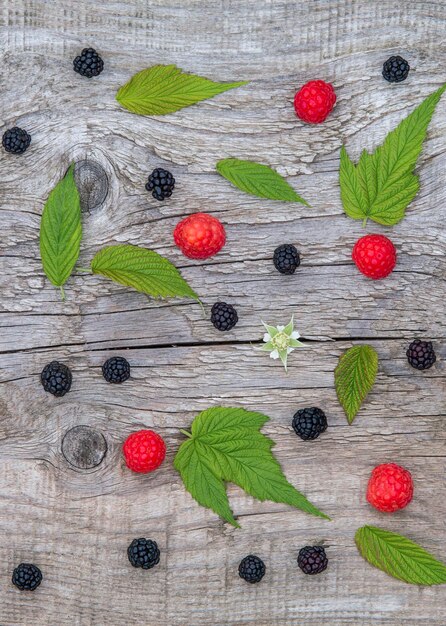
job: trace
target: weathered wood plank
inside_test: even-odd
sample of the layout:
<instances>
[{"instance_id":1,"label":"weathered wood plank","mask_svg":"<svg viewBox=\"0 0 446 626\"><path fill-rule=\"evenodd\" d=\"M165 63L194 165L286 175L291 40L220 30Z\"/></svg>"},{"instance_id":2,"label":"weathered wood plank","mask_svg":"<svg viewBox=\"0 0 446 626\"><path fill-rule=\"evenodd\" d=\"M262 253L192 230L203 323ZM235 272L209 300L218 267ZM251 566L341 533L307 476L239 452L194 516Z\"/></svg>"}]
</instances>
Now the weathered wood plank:
<instances>
[{"instance_id":1,"label":"weathered wood plank","mask_svg":"<svg viewBox=\"0 0 446 626\"><path fill-rule=\"evenodd\" d=\"M422 187L405 220L390 232L399 252L397 270L380 284L361 278L350 261L350 249L364 229L343 214L337 185L338 149L343 142L355 159L363 147L371 149L424 97L443 83L445 2L396 3L342 0L301 3L286 1L199 2L175 0L49 3L36 0L6 0L0 8L0 41L2 53L0 130L18 122L34 137L29 151L18 159L0 152L1 261L0 286L0 534L0 625L5 626L115 626L157 623L162 626L281 626L299 624L341 626L444 626L446 619L445 587L426 589L405 586L365 564L352 541L356 528L368 522L405 533L445 561L445 320L446 238L444 232L446 133L446 103L439 104L418 166ZM191 500L171 464L183 437L179 433L205 406L240 405L266 412L271 418L264 430L277 441L276 452L290 481L333 518L331 524L277 504L256 502L234 486L227 487L232 507L244 529L236 531ZM78 273L68 282L66 303L44 277L38 255L39 218L46 196L73 160L78 163L84 197L82 267L102 245L127 242L151 247L174 261L204 300L206 317L194 302L159 303L98 277ZM153 63L171 63L217 80L251 79L248 85L164 118L142 118L123 111L114 99L115 90L135 72ZM353 426L347 425L333 388L333 371L340 354L355 341L369 341L381 357L377 383ZM311 204L311 208L255 199L236 190L214 172L215 161L226 156L257 159L276 167ZM407 465L416 479L416 496L410 507L392 516L382 516L366 505L364 495L371 467L388 459ZM219 216L227 227L228 244L219 255L203 263L186 260L173 245L172 230L181 217L202 209ZM163 468L148 477L129 473L119 452L125 435L143 426L153 427L165 437L169 452ZM335 82L339 105L324 125L314 127L301 124L293 114L292 99L297 86L316 76ZM289 375L257 349L262 336L261 320L282 324L293 314L308 347L291 354ZM102 463L84 471L65 461L61 443L68 430L84 423L104 435L108 448ZM317 404L326 410L330 428L314 443L297 440L289 424L295 410ZM60 400L45 395L37 379L43 366L53 358L65 361L73 370L73 390ZM160 566L148 573L132 569L124 552L133 537L146 535L158 541L162 554ZM330 557L329 570L316 579L301 575L295 561L299 546L323 541ZM434 368L422 373L409 369L404 352L414 335L434 339L438 360ZM144 190L145 179L154 166L168 166L179 182L170 202L156 203ZM10 571L21 560L34 560L44 571L44 583L34 595L23 594L9 584ZM100 79L88 81L71 72L71 60L84 45L96 46L107 65ZM278 276L270 261L275 246L292 240L302 252L302 265L294 277ZM231 333L219 333L208 323L209 308L216 299L225 299L236 305L241 321ZM106 357L121 353L132 363L132 378L121 386L106 385L99 370ZM253 551L267 563L267 576L259 586L246 586L235 573L240 559ZM410 79L399 85L388 85L379 74L383 60L399 52L411 62ZM368 232L390 231L371 224Z\"/></svg>"}]
</instances>

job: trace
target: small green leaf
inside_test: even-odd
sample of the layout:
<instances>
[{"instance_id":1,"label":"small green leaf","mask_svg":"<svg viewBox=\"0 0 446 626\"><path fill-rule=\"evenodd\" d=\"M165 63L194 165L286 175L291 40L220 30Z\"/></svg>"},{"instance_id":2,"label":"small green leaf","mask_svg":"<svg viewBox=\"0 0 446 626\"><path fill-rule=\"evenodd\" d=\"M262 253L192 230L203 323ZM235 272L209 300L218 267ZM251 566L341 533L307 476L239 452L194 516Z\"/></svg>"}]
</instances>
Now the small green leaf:
<instances>
[{"instance_id":1,"label":"small green leaf","mask_svg":"<svg viewBox=\"0 0 446 626\"><path fill-rule=\"evenodd\" d=\"M337 395L347 417L349 424L352 423L362 404L365 398L373 386L378 370L378 356L375 350L369 345L357 345L346 351L341 357L335 371L335 383Z\"/></svg>"},{"instance_id":2,"label":"small green leaf","mask_svg":"<svg viewBox=\"0 0 446 626\"><path fill-rule=\"evenodd\" d=\"M216 166L218 172L238 188L247 193L258 197L290 202L298 202L303 204L309 206L307 202L300 196L295 191L279 173L273 169L265 165L248 160L230 159L219 160Z\"/></svg>"},{"instance_id":3,"label":"small green leaf","mask_svg":"<svg viewBox=\"0 0 446 626\"><path fill-rule=\"evenodd\" d=\"M80 252L80 243L82 234L80 198L74 179L74 165L71 165L63 179L61 179L50 193L43 210L40 227L40 250L43 268L46 275L53 285L62 287L72 273Z\"/></svg>"},{"instance_id":4,"label":"small green leaf","mask_svg":"<svg viewBox=\"0 0 446 626\"><path fill-rule=\"evenodd\" d=\"M93 273L102 275L120 284L131 287L139 291L154 297L185 297L195 299L199 302L199 297L182 277L180 273L172 263L154 251L132 245L117 245L102 249L96 254L91 263L91 269Z\"/></svg>"},{"instance_id":5,"label":"small green leaf","mask_svg":"<svg viewBox=\"0 0 446 626\"><path fill-rule=\"evenodd\" d=\"M365 221L369 218L383 225L394 225L403 219L408 204L413 200L419 189L418 177L413 173L431 119L437 104L446 88L446 84L428 97L388 135L382 145L377 148L373 154L369 154L364 150L356 167L350 160L344 147L341 148L340 163L340 178L341 198L346 214L355 219L361 219Z\"/></svg>"},{"instance_id":6,"label":"small green leaf","mask_svg":"<svg viewBox=\"0 0 446 626\"><path fill-rule=\"evenodd\" d=\"M233 482L260 501L268 500L288 504L311 514L324 518L329 519L288 482L271 450L275 443L261 433L260 429L269 418L263 414L239 408L214 407L201 412L194 420L187 441L181 444L174 461L174 466L180 474L187 490L199 504L210 509L234 526L239 526L230 509L225 489L225 481Z\"/></svg>"},{"instance_id":7,"label":"small green leaf","mask_svg":"<svg viewBox=\"0 0 446 626\"><path fill-rule=\"evenodd\" d=\"M360 553L369 563L393 577L408 583L418 585L434 585L446 583L446 565L436 559L419 545L401 535L372 526L365 526L357 530L355 537L355 542Z\"/></svg>"},{"instance_id":8,"label":"small green leaf","mask_svg":"<svg viewBox=\"0 0 446 626\"><path fill-rule=\"evenodd\" d=\"M123 86L118 90L116 98L119 103L131 112L143 115L162 115L170 113L204 100L231 89L245 85L246 81L227 83L219 83L196 75L185 73L174 65L155 65L136 74Z\"/></svg>"}]
</instances>

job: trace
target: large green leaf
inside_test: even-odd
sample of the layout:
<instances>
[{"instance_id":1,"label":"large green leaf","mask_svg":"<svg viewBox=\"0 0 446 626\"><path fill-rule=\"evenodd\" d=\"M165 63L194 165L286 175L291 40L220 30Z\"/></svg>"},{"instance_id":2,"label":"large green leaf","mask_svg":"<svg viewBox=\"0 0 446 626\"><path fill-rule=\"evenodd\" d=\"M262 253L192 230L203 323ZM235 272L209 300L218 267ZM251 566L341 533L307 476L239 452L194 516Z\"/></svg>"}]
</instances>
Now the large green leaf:
<instances>
[{"instance_id":1,"label":"large green leaf","mask_svg":"<svg viewBox=\"0 0 446 626\"><path fill-rule=\"evenodd\" d=\"M260 429L269 418L263 414L239 408L214 407L201 412L193 421L191 433L185 433L189 438L180 447L174 461L174 466L180 473L186 488L200 505L209 508L234 526L239 526L230 509L225 489L225 481L233 482L260 501L268 500L288 504L311 514L328 519L326 515L321 512L287 481L279 464L271 452L274 442L261 433Z\"/></svg>"},{"instance_id":2,"label":"large green leaf","mask_svg":"<svg viewBox=\"0 0 446 626\"><path fill-rule=\"evenodd\" d=\"M357 530L355 537L355 542L362 556L370 563L395 578L411 584L422 585L434 585L446 583L446 565L436 559L419 545L401 535L372 526L365 526Z\"/></svg>"},{"instance_id":3,"label":"large green leaf","mask_svg":"<svg viewBox=\"0 0 446 626\"><path fill-rule=\"evenodd\" d=\"M42 214L40 229L40 251L44 271L52 284L62 288L73 270L79 255L82 232L80 198L74 179L74 165L71 165L63 179L61 179L50 193Z\"/></svg>"},{"instance_id":4,"label":"large green leaf","mask_svg":"<svg viewBox=\"0 0 446 626\"><path fill-rule=\"evenodd\" d=\"M392 131L388 134L383 144L371 155L364 150L356 167L350 159L344 147L341 148L340 171L340 179L341 197L345 212L354 219L363 219L365 223L369 218L383 225L393 225L399 222L404 216L406 208L415 196L419 188L418 176L413 173L429 124L438 102L446 88L445 84L426 99Z\"/></svg>"},{"instance_id":5,"label":"large green leaf","mask_svg":"<svg viewBox=\"0 0 446 626\"><path fill-rule=\"evenodd\" d=\"M123 86L118 90L116 98L119 103L131 112L143 115L161 115L170 113L204 100L231 89L247 84L246 81L227 83L220 83L192 74L185 73L174 65L155 65L136 74Z\"/></svg>"},{"instance_id":6,"label":"large green leaf","mask_svg":"<svg viewBox=\"0 0 446 626\"><path fill-rule=\"evenodd\" d=\"M295 191L288 183L278 172L266 165L251 161L230 158L221 160L217 163L216 167L218 172L238 188L247 193L258 197L290 202L299 202L309 207L307 202L300 196Z\"/></svg>"},{"instance_id":7,"label":"large green leaf","mask_svg":"<svg viewBox=\"0 0 446 626\"><path fill-rule=\"evenodd\" d=\"M199 297L182 277L180 273L172 263L157 253L151 250L132 245L117 245L102 249L96 254L91 263L91 269L93 273L102 275L120 284L134 288L139 291L155 297L186 297L195 299L199 302Z\"/></svg>"},{"instance_id":8,"label":"large green leaf","mask_svg":"<svg viewBox=\"0 0 446 626\"><path fill-rule=\"evenodd\" d=\"M347 417L349 424L352 423L362 404L366 396L373 386L378 370L378 356L375 350L369 345L357 345L346 351L341 357L335 371L335 383L337 395Z\"/></svg>"}]
</instances>

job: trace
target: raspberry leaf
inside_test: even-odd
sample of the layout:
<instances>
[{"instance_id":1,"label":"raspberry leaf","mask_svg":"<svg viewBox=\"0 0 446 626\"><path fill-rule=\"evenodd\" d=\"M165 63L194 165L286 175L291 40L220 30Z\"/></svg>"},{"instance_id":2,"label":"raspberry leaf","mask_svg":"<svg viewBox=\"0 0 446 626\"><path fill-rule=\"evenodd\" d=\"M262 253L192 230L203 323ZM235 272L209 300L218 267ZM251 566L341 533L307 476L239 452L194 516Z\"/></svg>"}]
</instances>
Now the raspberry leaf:
<instances>
[{"instance_id":1,"label":"raspberry leaf","mask_svg":"<svg viewBox=\"0 0 446 626\"><path fill-rule=\"evenodd\" d=\"M288 482L271 450L275 443L259 431L269 418L265 415L240 408L215 407L206 410L197 415L192 424L191 433L185 433L189 438L180 447L174 461L174 466L180 474L187 490L199 504L212 510L232 525L239 527L230 509L225 489L225 481L235 483L253 497L261 501L267 500L288 504L311 514L324 518L329 519Z\"/></svg>"},{"instance_id":2,"label":"raspberry leaf","mask_svg":"<svg viewBox=\"0 0 446 626\"><path fill-rule=\"evenodd\" d=\"M437 104L446 88L445 85L428 97L387 136L382 144L371 154L363 151L357 166L350 160L344 147L341 148L340 161L340 179L341 197L345 212L354 219L363 219L365 223L368 218L387 226L394 225L403 219L408 204L413 200L419 189L419 179L413 172L426 135L427 129Z\"/></svg>"},{"instance_id":3,"label":"raspberry leaf","mask_svg":"<svg viewBox=\"0 0 446 626\"><path fill-rule=\"evenodd\" d=\"M164 298L177 296L191 298L199 301L199 297L182 277L180 273L172 263L157 253L151 250L132 245L117 245L104 248L97 253L91 263L91 269L93 273L102 275L120 284L131 287L150 296Z\"/></svg>"},{"instance_id":4,"label":"raspberry leaf","mask_svg":"<svg viewBox=\"0 0 446 626\"><path fill-rule=\"evenodd\" d=\"M440 562L420 546L403 536L374 526L365 526L357 530L355 537L355 542L360 553L369 563L393 577L408 583L418 585L434 585L446 583L446 565Z\"/></svg>"},{"instance_id":5,"label":"raspberry leaf","mask_svg":"<svg viewBox=\"0 0 446 626\"><path fill-rule=\"evenodd\" d=\"M80 200L79 193L74 180L74 165L71 165L66 174L57 184L50 193L43 210L40 227L40 251L43 268L46 275L53 285L60 287L63 295L63 286L71 274L78 258L80 250L80 244L82 233Z\"/></svg>"},{"instance_id":6,"label":"raspberry leaf","mask_svg":"<svg viewBox=\"0 0 446 626\"><path fill-rule=\"evenodd\" d=\"M340 403L343 408L347 418L348 423L351 425L365 398L373 386L378 370L378 356L375 350L369 345L357 345L349 349L340 357L339 362L335 370L335 383L337 395Z\"/></svg>"},{"instance_id":7,"label":"raspberry leaf","mask_svg":"<svg viewBox=\"0 0 446 626\"><path fill-rule=\"evenodd\" d=\"M231 89L247 84L246 81L227 83L220 83L192 74L185 73L179 68L174 65L155 65L136 74L123 86L118 90L116 98L119 103L131 112L143 115L162 115L170 113L204 100Z\"/></svg>"},{"instance_id":8,"label":"raspberry leaf","mask_svg":"<svg viewBox=\"0 0 446 626\"><path fill-rule=\"evenodd\" d=\"M252 161L229 158L221 160L217 163L216 168L220 174L238 188L247 193L258 197L290 202L297 202L309 206L305 199L299 196L283 177L275 170L265 165Z\"/></svg>"}]
</instances>

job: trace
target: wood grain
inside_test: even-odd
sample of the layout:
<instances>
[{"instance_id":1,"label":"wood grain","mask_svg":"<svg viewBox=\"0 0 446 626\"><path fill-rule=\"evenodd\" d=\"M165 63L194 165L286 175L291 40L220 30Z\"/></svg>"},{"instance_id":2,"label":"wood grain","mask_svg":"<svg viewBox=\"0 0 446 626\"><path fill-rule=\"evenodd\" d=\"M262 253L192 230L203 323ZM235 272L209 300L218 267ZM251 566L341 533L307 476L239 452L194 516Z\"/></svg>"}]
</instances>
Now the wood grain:
<instances>
[{"instance_id":1,"label":"wood grain","mask_svg":"<svg viewBox=\"0 0 446 626\"><path fill-rule=\"evenodd\" d=\"M5 0L0 8L1 93L0 132L17 123L32 133L32 145L23 157L0 153L1 268L0 279L0 494L0 625L5 626L153 626L291 626L304 623L313 626L445 626L446 587L418 588L395 581L362 561L353 543L354 530L368 522L403 533L445 561L446 467L444 420L446 412L445 231L446 102L439 102L418 165L421 189L403 221L391 230L370 224L367 230L389 234L398 248L398 267L386 281L372 283L358 274L350 259L351 248L364 229L343 214L338 187L339 147L344 144L355 159L363 148L373 149L415 105L444 82L446 2L317 0L310 3L279 0L182 0L123 0L114 2ZM329 523L278 504L255 502L238 488L228 485L231 506L243 529L235 530L192 501L171 465L182 435L200 409L219 404L261 410L271 417L264 431L277 442L275 450L289 480L334 519ZM82 197L84 234L80 264L85 267L100 247L118 242L148 246L172 260L203 299L206 313L190 301L156 302L102 278L78 272L67 282L65 303L43 275L38 252L39 221L45 198L73 160ZM171 63L218 81L249 80L251 84L165 117L138 117L123 110L114 99L115 91L136 71L155 63ZM352 344L366 341L376 349L381 360L377 383L353 425L349 427L334 394L333 372L340 354ZM227 157L255 159L277 168L312 207L257 199L243 194L215 173L215 161ZM415 477L415 500L406 510L383 517L364 503L367 480L373 466L386 460L403 463ZM185 259L173 244L172 231L179 219L198 210L213 212L227 227L228 243L219 255L201 263ZM160 470L148 476L131 474L120 456L124 437L141 427L153 427L167 440L168 458ZM311 78L323 78L335 84L339 104L326 122L318 127L301 124L294 115L292 100L297 87ZM289 374L259 350L263 321L284 324L293 313L307 346L291 354ZM301 442L291 431L291 417L297 409L313 404L326 410L330 428L315 442ZM39 383L39 371L54 358L69 364L73 372L73 390L60 400L45 394ZM101 463L97 451L75 447L76 463L67 462L61 447L67 431L83 424L104 435L107 451ZM156 539L161 549L161 565L147 573L131 567L125 554L128 543L139 535ZM320 542L326 545L330 568L318 578L305 577L296 566L298 548ZM411 370L404 355L408 343L415 336L433 339L438 362L427 372ZM167 167L179 183L169 202L156 203L143 188L148 174L156 166ZM13 567L25 560L41 566L45 580L34 594L21 593L9 583ZM88 44L98 48L106 65L100 78L88 80L72 72L72 59ZM303 264L293 277L278 275L271 262L274 247L288 240L299 247ZM218 333L209 322L209 309L218 298L235 304L241 321L230 333ZM107 385L99 367L113 354L126 355L132 366L132 378L122 385ZM268 572L260 585L247 585L237 577L238 562L249 552L264 558ZM388 85L380 75L383 60L396 52L408 59L412 68L407 82Z\"/></svg>"}]
</instances>

